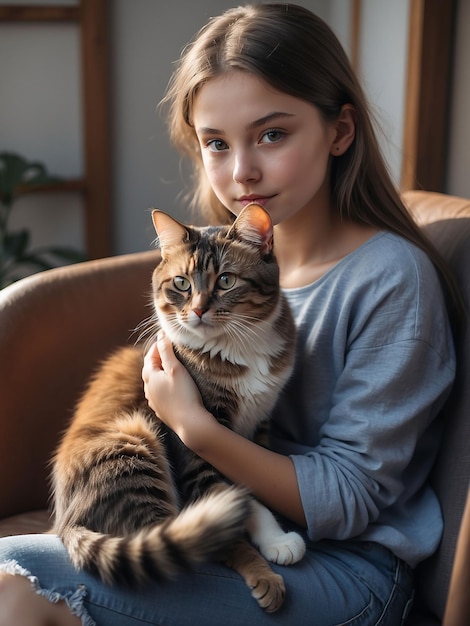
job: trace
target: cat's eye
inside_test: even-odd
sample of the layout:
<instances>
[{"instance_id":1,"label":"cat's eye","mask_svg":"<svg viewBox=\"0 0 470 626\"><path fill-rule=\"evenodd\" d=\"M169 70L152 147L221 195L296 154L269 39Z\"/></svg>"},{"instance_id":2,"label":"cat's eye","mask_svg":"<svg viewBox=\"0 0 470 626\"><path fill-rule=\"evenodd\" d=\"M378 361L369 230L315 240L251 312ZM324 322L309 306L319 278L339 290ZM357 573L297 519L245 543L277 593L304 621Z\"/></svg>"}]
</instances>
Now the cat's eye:
<instances>
[{"instance_id":1,"label":"cat's eye","mask_svg":"<svg viewBox=\"0 0 470 626\"><path fill-rule=\"evenodd\" d=\"M235 285L236 279L236 275L231 273L223 273L218 277L217 282L217 287L221 289L226 290L230 289Z\"/></svg>"},{"instance_id":2,"label":"cat's eye","mask_svg":"<svg viewBox=\"0 0 470 626\"><path fill-rule=\"evenodd\" d=\"M173 279L173 283L176 289L183 292L189 291L189 290L191 286L190 282L186 277L182 276L177 276Z\"/></svg>"}]
</instances>

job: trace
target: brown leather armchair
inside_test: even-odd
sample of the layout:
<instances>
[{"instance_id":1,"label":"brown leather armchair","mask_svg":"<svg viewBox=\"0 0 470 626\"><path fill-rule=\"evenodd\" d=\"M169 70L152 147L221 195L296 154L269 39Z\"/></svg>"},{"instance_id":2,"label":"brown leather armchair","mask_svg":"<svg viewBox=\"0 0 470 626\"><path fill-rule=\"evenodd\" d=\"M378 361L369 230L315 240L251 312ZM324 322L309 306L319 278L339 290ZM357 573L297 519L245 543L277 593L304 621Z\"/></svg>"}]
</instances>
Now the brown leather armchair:
<instances>
[{"instance_id":1,"label":"brown leather armchair","mask_svg":"<svg viewBox=\"0 0 470 626\"><path fill-rule=\"evenodd\" d=\"M89 262L36 274L0 291L0 536L42 531L48 529L48 463L87 378L100 360L115 347L135 340L134 328L150 314L149 301L151 272L159 257L156 250ZM445 522L444 534L437 554L417 568L417 602L409 623L415 626L441 625L444 616L458 533L468 491L470 471L470 390L469 371L470 343L468 326L457 338L458 374L453 391L444 408L446 427L440 453L432 478L442 505ZM414 191L403 195L418 223L423 227L454 270L468 307L470 302L470 201L434 193ZM470 554L465 558L456 559L444 626L463 626L470 623L469 601ZM470 524L467 520L459 540L459 549L468 551Z\"/></svg>"}]
</instances>

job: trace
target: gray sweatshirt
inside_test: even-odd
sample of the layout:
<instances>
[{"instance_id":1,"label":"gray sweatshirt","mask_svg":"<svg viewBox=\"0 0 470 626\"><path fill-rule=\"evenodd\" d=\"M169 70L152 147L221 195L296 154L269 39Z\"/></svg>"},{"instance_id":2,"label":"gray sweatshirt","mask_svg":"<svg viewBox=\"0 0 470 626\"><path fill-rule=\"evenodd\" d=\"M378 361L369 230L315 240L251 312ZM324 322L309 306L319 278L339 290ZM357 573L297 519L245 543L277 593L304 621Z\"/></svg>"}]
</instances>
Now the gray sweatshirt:
<instances>
[{"instance_id":1,"label":"gray sweatshirt","mask_svg":"<svg viewBox=\"0 0 470 626\"><path fill-rule=\"evenodd\" d=\"M316 282L303 288L284 290L296 319L298 331L295 371L274 412L272 430L272 449L290 455L294 463L311 542L326 539L352 539L377 542L389 548L413 567L436 549L442 533L442 517L437 499L428 483L428 476L439 445L440 421L435 418L449 392L455 373L454 349L442 291L434 266L422 251L398 236L381 232L341 261Z\"/></svg>"}]
</instances>

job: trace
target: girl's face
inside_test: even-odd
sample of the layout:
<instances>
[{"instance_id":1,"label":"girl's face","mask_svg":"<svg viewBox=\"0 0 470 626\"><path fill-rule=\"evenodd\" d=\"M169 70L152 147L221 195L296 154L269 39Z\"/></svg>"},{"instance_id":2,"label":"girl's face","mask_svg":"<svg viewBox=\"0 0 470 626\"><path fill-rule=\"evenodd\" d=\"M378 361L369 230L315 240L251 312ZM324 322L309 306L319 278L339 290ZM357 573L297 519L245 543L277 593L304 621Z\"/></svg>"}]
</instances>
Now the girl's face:
<instances>
[{"instance_id":1,"label":"girl's face","mask_svg":"<svg viewBox=\"0 0 470 626\"><path fill-rule=\"evenodd\" d=\"M306 101L276 90L261 79L250 73L236 70L206 82L196 95L193 108L193 122L200 145L205 172L215 193L224 206L237 215L246 204L255 201L264 206L276 224L294 217L299 211L322 208L329 210L330 201L329 180L329 164L336 133L335 124L325 122L317 108Z\"/></svg>"}]
</instances>

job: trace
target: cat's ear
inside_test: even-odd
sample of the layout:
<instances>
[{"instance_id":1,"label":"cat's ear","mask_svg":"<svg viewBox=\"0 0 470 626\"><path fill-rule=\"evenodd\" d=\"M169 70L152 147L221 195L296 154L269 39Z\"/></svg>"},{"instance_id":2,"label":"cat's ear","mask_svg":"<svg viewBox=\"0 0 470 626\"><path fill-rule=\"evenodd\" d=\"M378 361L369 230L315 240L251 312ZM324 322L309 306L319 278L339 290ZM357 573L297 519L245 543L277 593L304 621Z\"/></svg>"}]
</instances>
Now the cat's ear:
<instances>
[{"instance_id":1,"label":"cat's ear","mask_svg":"<svg viewBox=\"0 0 470 626\"><path fill-rule=\"evenodd\" d=\"M260 204L252 203L244 207L244 208L233 223L231 230L234 230L240 238L248 243L254 244L260 248L262 254L266 255L272 252L273 246L273 226L271 218L265 209Z\"/></svg>"},{"instance_id":2,"label":"cat's ear","mask_svg":"<svg viewBox=\"0 0 470 626\"><path fill-rule=\"evenodd\" d=\"M155 208L152 212L152 218L156 233L157 233L159 245L164 256L165 249L173 245L181 243L188 240L189 234L186 228L176 220L166 213Z\"/></svg>"}]
</instances>

